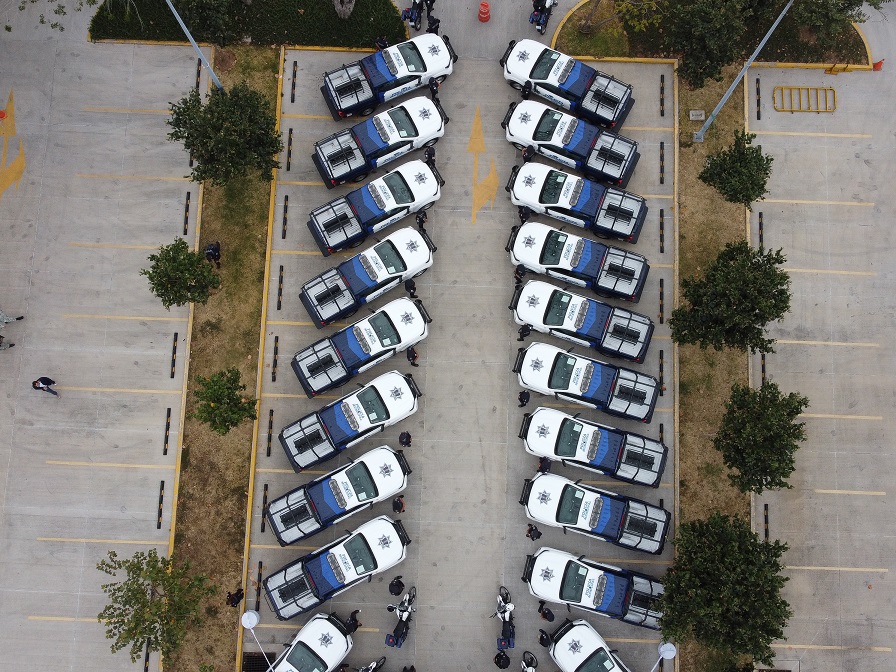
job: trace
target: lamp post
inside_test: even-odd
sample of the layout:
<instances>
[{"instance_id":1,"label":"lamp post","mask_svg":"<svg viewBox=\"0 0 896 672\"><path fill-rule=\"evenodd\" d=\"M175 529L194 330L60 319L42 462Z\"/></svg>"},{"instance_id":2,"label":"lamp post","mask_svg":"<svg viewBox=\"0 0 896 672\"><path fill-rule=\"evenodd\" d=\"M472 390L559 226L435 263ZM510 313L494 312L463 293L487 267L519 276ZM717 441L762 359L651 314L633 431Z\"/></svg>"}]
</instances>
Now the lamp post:
<instances>
[{"instance_id":1,"label":"lamp post","mask_svg":"<svg viewBox=\"0 0 896 672\"><path fill-rule=\"evenodd\" d=\"M165 0L168 6L174 15L176 20L184 32L186 36L196 52L200 60L209 73L214 83L219 90L223 92L223 86L213 71L211 66L199 47L195 41L170 0Z\"/></svg>"},{"instance_id":2,"label":"lamp post","mask_svg":"<svg viewBox=\"0 0 896 672\"><path fill-rule=\"evenodd\" d=\"M662 642L658 647L658 651L659 657L653 668L651 668L650 672L654 672L663 660L670 660L674 658L677 653L675 645L669 642Z\"/></svg>"},{"instance_id":3,"label":"lamp post","mask_svg":"<svg viewBox=\"0 0 896 672\"><path fill-rule=\"evenodd\" d=\"M254 631L254 627L260 622L260 616L258 612L254 610L246 610L241 617L241 625L250 631L258 646L268 665L267 671L271 669L272 664L268 658Z\"/></svg>"}]
</instances>

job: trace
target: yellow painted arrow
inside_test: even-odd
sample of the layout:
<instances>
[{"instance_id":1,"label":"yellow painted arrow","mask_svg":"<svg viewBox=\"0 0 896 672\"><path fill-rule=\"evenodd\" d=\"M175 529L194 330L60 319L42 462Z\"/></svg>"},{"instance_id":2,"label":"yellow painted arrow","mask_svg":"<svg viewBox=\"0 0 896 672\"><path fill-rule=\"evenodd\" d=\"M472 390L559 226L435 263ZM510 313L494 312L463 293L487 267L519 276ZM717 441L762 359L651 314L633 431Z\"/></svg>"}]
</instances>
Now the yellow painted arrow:
<instances>
[{"instance_id":1,"label":"yellow painted arrow","mask_svg":"<svg viewBox=\"0 0 896 672\"><path fill-rule=\"evenodd\" d=\"M480 153L486 152L484 137L479 107L477 105L468 144L467 151L474 154L472 200L472 224L476 223L478 211L491 201L493 206L497 193L499 182L494 158L491 159L489 172L483 180L478 181L478 158Z\"/></svg>"}]
</instances>

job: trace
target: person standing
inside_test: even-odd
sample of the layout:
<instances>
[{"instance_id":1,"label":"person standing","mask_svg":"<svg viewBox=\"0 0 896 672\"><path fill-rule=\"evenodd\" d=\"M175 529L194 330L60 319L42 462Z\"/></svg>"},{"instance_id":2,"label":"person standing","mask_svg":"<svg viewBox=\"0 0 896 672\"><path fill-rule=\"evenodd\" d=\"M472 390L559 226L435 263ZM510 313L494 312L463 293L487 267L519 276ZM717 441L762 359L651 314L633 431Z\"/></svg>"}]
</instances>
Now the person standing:
<instances>
[{"instance_id":1,"label":"person standing","mask_svg":"<svg viewBox=\"0 0 896 672\"><path fill-rule=\"evenodd\" d=\"M529 392L524 390L518 394L519 407L522 408L526 406L529 402L531 396Z\"/></svg>"},{"instance_id":2,"label":"person standing","mask_svg":"<svg viewBox=\"0 0 896 672\"><path fill-rule=\"evenodd\" d=\"M205 256L208 262L215 264L217 269L221 268L220 260L221 258L221 247L220 242L208 243L205 249Z\"/></svg>"},{"instance_id":3,"label":"person standing","mask_svg":"<svg viewBox=\"0 0 896 672\"><path fill-rule=\"evenodd\" d=\"M414 299L418 298L416 294L416 285L413 279L409 279L405 281L404 285L405 289L408 293L410 299Z\"/></svg>"},{"instance_id":4,"label":"person standing","mask_svg":"<svg viewBox=\"0 0 896 672\"><path fill-rule=\"evenodd\" d=\"M439 35L440 20L434 16L428 13L427 18L428 27L426 32L435 35Z\"/></svg>"},{"instance_id":5,"label":"person standing","mask_svg":"<svg viewBox=\"0 0 896 672\"><path fill-rule=\"evenodd\" d=\"M398 575L390 582L388 587L390 594L394 596L398 596L402 594L404 590L405 586L402 580L402 576Z\"/></svg>"},{"instance_id":6,"label":"person standing","mask_svg":"<svg viewBox=\"0 0 896 672\"><path fill-rule=\"evenodd\" d=\"M235 608L239 606L244 597L244 590L240 588L234 593L228 592L226 600L229 606Z\"/></svg>"},{"instance_id":7,"label":"person standing","mask_svg":"<svg viewBox=\"0 0 896 672\"><path fill-rule=\"evenodd\" d=\"M0 328L6 323L23 320L24 316L15 317L11 317L5 313L0 308Z\"/></svg>"},{"instance_id":8,"label":"person standing","mask_svg":"<svg viewBox=\"0 0 896 672\"><path fill-rule=\"evenodd\" d=\"M407 349L407 359L412 367L417 367L420 365L416 363L419 356L415 348L412 346Z\"/></svg>"},{"instance_id":9,"label":"person standing","mask_svg":"<svg viewBox=\"0 0 896 672\"><path fill-rule=\"evenodd\" d=\"M530 335L532 330L530 325L524 324L518 329L519 336L517 340L518 341L522 342Z\"/></svg>"},{"instance_id":10,"label":"person standing","mask_svg":"<svg viewBox=\"0 0 896 672\"><path fill-rule=\"evenodd\" d=\"M553 622L555 619L553 612L547 607L545 601L539 601L538 612L541 616L542 619L548 622Z\"/></svg>"},{"instance_id":11,"label":"person standing","mask_svg":"<svg viewBox=\"0 0 896 672\"><path fill-rule=\"evenodd\" d=\"M424 225L427 222L428 218L427 212L424 210L417 213L416 218L416 224L419 230L423 234L427 233Z\"/></svg>"},{"instance_id":12,"label":"person standing","mask_svg":"<svg viewBox=\"0 0 896 672\"><path fill-rule=\"evenodd\" d=\"M424 0L426 8L427 16L428 16L432 13L434 6L436 0Z\"/></svg>"},{"instance_id":13,"label":"person standing","mask_svg":"<svg viewBox=\"0 0 896 672\"><path fill-rule=\"evenodd\" d=\"M540 530L535 525L530 523L527 528L526 537L532 539L530 540L536 541L541 538L542 534Z\"/></svg>"},{"instance_id":14,"label":"person standing","mask_svg":"<svg viewBox=\"0 0 896 672\"><path fill-rule=\"evenodd\" d=\"M404 513L405 509L405 505L403 495L399 495L393 499L392 504L392 508L394 513L399 514Z\"/></svg>"},{"instance_id":15,"label":"person standing","mask_svg":"<svg viewBox=\"0 0 896 672\"><path fill-rule=\"evenodd\" d=\"M399 436L399 443L401 447L410 448L412 441L412 437L410 433L404 430Z\"/></svg>"},{"instance_id":16,"label":"person standing","mask_svg":"<svg viewBox=\"0 0 896 672\"><path fill-rule=\"evenodd\" d=\"M345 624L349 634L353 634L358 628L362 626L357 617L361 610L359 609L352 612L349 617Z\"/></svg>"},{"instance_id":17,"label":"person standing","mask_svg":"<svg viewBox=\"0 0 896 672\"><path fill-rule=\"evenodd\" d=\"M58 392L52 389L51 386L55 384L55 381L48 377L43 376L38 379L32 382L33 389L45 391L58 397L59 396Z\"/></svg>"}]
</instances>

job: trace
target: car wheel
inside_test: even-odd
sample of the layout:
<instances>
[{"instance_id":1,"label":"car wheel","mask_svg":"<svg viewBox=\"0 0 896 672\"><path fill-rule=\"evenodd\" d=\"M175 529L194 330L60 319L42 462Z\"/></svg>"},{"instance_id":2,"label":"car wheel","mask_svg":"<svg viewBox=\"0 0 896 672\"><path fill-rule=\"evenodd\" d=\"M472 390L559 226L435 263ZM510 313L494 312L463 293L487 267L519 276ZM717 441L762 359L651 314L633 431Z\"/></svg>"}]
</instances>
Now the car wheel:
<instances>
[{"instance_id":1,"label":"car wheel","mask_svg":"<svg viewBox=\"0 0 896 672\"><path fill-rule=\"evenodd\" d=\"M427 210L432 208L434 204L434 202L430 202L421 208L421 210Z\"/></svg>"},{"instance_id":2,"label":"car wheel","mask_svg":"<svg viewBox=\"0 0 896 672\"><path fill-rule=\"evenodd\" d=\"M360 116L368 116L373 113L375 107L371 106L364 109L360 112Z\"/></svg>"},{"instance_id":3,"label":"car wheel","mask_svg":"<svg viewBox=\"0 0 896 672\"><path fill-rule=\"evenodd\" d=\"M511 87L517 90L521 90L523 88L521 84L517 82L510 80L509 83Z\"/></svg>"},{"instance_id":4,"label":"car wheel","mask_svg":"<svg viewBox=\"0 0 896 672\"><path fill-rule=\"evenodd\" d=\"M364 241L364 239L361 239L356 241L349 245L350 248L355 248L361 245Z\"/></svg>"},{"instance_id":5,"label":"car wheel","mask_svg":"<svg viewBox=\"0 0 896 672\"><path fill-rule=\"evenodd\" d=\"M429 268L425 268L413 276L411 277L417 277L421 276L426 273Z\"/></svg>"},{"instance_id":6,"label":"car wheel","mask_svg":"<svg viewBox=\"0 0 896 672\"><path fill-rule=\"evenodd\" d=\"M364 181L369 175L368 171L355 176L352 180L353 182L358 183Z\"/></svg>"},{"instance_id":7,"label":"car wheel","mask_svg":"<svg viewBox=\"0 0 896 672\"><path fill-rule=\"evenodd\" d=\"M431 147L435 145L438 141L438 138L433 138L422 145L422 147Z\"/></svg>"},{"instance_id":8,"label":"car wheel","mask_svg":"<svg viewBox=\"0 0 896 672\"><path fill-rule=\"evenodd\" d=\"M442 75L440 76L435 78L438 83L441 84L447 79L447 75Z\"/></svg>"},{"instance_id":9,"label":"car wheel","mask_svg":"<svg viewBox=\"0 0 896 672\"><path fill-rule=\"evenodd\" d=\"M517 150L524 151L526 148L526 146L520 143L513 142L512 144Z\"/></svg>"}]
</instances>

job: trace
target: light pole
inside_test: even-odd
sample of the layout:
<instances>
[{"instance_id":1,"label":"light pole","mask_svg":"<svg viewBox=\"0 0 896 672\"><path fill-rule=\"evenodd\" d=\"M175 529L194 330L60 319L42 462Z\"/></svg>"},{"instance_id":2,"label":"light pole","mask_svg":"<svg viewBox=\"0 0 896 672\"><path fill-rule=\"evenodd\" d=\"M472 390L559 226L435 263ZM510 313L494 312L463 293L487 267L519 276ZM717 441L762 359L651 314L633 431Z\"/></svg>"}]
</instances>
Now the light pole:
<instances>
[{"instance_id":1,"label":"light pole","mask_svg":"<svg viewBox=\"0 0 896 672\"><path fill-rule=\"evenodd\" d=\"M165 1L196 52L200 60L209 73L214 83L219 90L223 92L223 86L213 71L211 66L199 47L195 41L170 0Z\"/></svg>"},{"instance_id":2,"label":"light pole","mask_svg":"<svg viewBox=\"0 0 896 672\"><path fill-rule=\"evenodd\" d=\"M653 667L649 672L654 672L659 666L661 661L673 659L677 653L675 645L669 642L662 642L658 647L659 658Z\"/></svg>"},{"instance_id":3,"label":"light pole","mask_svg":"<svg viewBox=\"0 0 896 672\"><path fill-rule=\"evenodd\" d=\"M260 622L260 616L258 612L254 610L246 610L241 617L241 625L250 631L258 646L268 665L267 671L271 669L272 664L268 658L254 631L254 627Z\"/></svg>"}]
</instances>

